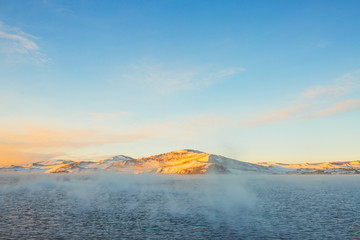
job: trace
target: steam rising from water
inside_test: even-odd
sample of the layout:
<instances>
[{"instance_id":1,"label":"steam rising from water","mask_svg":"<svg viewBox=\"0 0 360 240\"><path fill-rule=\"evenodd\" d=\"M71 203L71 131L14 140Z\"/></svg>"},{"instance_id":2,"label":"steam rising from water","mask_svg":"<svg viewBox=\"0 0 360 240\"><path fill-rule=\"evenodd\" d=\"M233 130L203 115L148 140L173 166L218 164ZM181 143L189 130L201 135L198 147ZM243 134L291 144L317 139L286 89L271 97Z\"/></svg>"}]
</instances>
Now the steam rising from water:
<instances>
[{"instance_id":1,"label":"steam rising from water","mask_svg":"<svg viewBox=\"0 0 360 240\"><path fill-rule=\"evenodd\" d=\"M39 238L82 238L86 237L107 238L238 238L252 238L287 237L294 238L305 236L309 237L344 238L360 234L359 226L360 218L356 213L360 208L360 196L354 197L354 193L360 190L360 179L356 176L317 177L309 176L235 176L231 175L193 176L128 175L115 173L93 174L28 174L11 173L0 175L0 216L3 220L0 224L0 237L26 238L30 235Z\"/></svg>"},{"instance_id":2,"label":"steam rising from water","mask_svg":"<svg viewBox=\"0 0 360 240\"><path fill-rule=\"evenodd\" d=\"M148 175L140 175L108 173L104 174L55 174L51 175L47 174L26 174L10 173L1 175L0 180L1 187L0 190L2 194L17 191L31 193L46 192L50 194L57 191L63 192L69 200L81 202L82 205L88 205L93 204L96 200L96 207L106 207L109 202L111 194L131 193L136 195L137 199L131 202L125 203L124 207L131 209L136 207L137 204L141 204L141 200L151 195L161 194L162 206L156 206L157 202L154 200L154 208L159 207L169 209L170 213L179 214L188 214L189 206L201 206L210 210L208 211L218 211L230 213L234 212L234 208L252 208L256 203L256 196L250 190L246 188L246 178L222 175L218 176L170 176ZM183 198L179 198L175 196L183 196Z\"/></svg>"}]
</instances>

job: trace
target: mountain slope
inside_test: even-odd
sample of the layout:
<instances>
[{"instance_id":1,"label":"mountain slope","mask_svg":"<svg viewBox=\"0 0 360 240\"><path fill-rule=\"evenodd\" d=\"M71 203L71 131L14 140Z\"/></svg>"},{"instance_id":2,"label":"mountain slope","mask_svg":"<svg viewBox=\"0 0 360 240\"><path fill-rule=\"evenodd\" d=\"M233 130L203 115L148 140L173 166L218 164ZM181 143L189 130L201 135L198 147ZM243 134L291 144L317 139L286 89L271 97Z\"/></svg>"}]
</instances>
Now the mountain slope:
<instances>
[{"instance_id":1,"label":"mountain slope","mask_svg":"<svg viewBox=\"0 0 360 240\"><path fill-rule=\"evenodd\" d=\"M268 162L256 163L259 165L266 167L275 171L281 173L281 172L289 174L360 174L360 161L351 161L346 162L332 162L310 163L288 164Z\"/></svg>"},{"instance_id":2,"label":"mountain slope","mask_svg":"<svg viewBox=\"0 0 360 240\"><path fill-rule=\"evenodd\" d=\"M121 155L117 155L110 159L101 160L97 161L71 161L67 160L45 161L38 162L26 165L18 166L13 165L5 168L0 168L2 170L10 170L26 172L34 172L57 173L76 173L86 171L106 170L115 164L123 162L136 160L133 158Z\"/></svg>"},{"instance_id":3,"label":"mountain slope","mask_svg":"<svg viewBox=\"0 0 360 240\"><path fill-rule=\"evenodd\" d=\"M49 173L74 173L94 171L116 171L139 174L144 173L171 174L181 174L185 175L196 174L227 173L235 174L250 173L287 174L360 174L360 161L346 162L314 163L288 164L265 162L255 164L236 160L217 155L202 152L194 150L187 149L136 159L121 155L112 157L114 158L97 161L73 161L61 160L45 162L39 162L31 164L19 166L11 166L0 169L4 171L42 172Z\"/></svg>"},{"instance_id":4,"label":"mountain slope","mask_svg":"<svg viewBox=\"0 0 360 240\"><path fill-rule=\"evenodd\" d=\"M154 172L164 174L193 174L216 173L231 173L237 171L243 171L266 172L268 168L254 164L239 161L223 157L194 150L181 150L144 158L137 159L135 164L132 165L133 169L135 173ZM118 170L116 165L112 169Z\"/></svg>"}]
</instances>

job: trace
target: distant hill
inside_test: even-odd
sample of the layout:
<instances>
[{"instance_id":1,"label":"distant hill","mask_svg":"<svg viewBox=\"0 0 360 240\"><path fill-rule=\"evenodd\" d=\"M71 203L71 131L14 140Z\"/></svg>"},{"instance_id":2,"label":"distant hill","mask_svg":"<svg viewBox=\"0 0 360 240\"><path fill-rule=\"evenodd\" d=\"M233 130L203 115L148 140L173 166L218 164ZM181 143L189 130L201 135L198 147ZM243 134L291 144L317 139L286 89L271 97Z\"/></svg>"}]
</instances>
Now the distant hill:
<instances>
[{"instance_id":1,"label":"distant hill","mask_svg":"<svg viewBox=\"0 0 360 240\"><path fill-rule=\"evenodd\" d=\"M255 164L236 160L217 155L206 153L199 151L186 149L143 158L136 159L122 155L112 157L114 158L97 161L78 161L60 160L44 162L38 162L26 165L14 166L10 166L2 168L0 170L5 171L37 172L54 173L73 173L103 171L118 171L126 173L133 173L138 174L145 173L168 174L180 174L184 175L199 174L242 174L246 173L261 174L360 174L360 161L346 162L312 163L290 164L264 162Z\"/></svg>"}]
</instances>

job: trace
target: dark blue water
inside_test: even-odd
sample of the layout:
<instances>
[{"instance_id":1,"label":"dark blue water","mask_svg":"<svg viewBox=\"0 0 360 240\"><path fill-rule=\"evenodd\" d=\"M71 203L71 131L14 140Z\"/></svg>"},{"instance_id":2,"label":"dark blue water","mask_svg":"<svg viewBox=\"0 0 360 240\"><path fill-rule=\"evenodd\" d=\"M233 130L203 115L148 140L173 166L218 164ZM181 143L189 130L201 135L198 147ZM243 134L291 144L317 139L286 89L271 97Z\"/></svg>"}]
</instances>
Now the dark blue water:
<instances>
[{"instance_id":1,"label":"dark blue water","mask_svg":"<svg viewBox=\"0 0 360 240\"><path fill-rule=\"evenodd\" d=\"M24 174L0 174L0 239L182 239L351 239L360 238L360 176L219 176L211 177L199 176L195 177L133 176L112 174L102 175L46 175Z\"/></svg>"}]
</instances>

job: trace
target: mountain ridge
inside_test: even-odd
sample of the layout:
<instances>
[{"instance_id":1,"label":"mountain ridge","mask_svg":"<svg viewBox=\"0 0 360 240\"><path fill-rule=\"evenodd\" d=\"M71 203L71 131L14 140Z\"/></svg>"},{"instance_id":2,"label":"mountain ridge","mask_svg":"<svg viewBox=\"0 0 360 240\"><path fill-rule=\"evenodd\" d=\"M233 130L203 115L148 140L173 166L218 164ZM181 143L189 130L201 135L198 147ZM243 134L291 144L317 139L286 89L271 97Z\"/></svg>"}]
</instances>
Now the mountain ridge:
<instances>
[{"instance_id":1,"label":"mountain ridge","mask_svg":"<svg viewBox=\"0 0 360 240\"><path fill-rule=\"evenodd\" d=\"M94 161L76 161L66 160L44 161L37 162L25 165L2 167L0 170L10 171L31 172L58 173L73 173L103 171L115 171L127 173L143 174L144 173L167 174L194 175L192 174L242 174L246 173L261 174L360 174L360 161L333 162L289 164L269 162L251 163L237 160L218 155L206 153L201 151L190 149L184 149L136 159L128 156L120 155L113 156L112 158Z\"/></svg>"}]
</instances>

